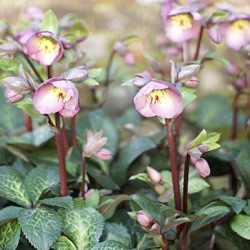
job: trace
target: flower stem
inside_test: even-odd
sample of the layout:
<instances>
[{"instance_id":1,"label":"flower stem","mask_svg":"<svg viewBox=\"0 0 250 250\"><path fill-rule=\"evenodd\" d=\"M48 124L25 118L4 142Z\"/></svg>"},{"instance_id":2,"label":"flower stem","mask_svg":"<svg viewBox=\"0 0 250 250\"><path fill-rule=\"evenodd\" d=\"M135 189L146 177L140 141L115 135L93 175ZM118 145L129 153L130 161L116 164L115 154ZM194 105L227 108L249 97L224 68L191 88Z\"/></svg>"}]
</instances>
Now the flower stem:
<instances>
[{"instance_id":1,"label":"flower stem","mask_svg":"<svg viewBox=\"0 0 250 250\"><path fill-rule=\"evenodd\" d=\"M67 178L66 169L65 156L63 144L61 127L60 126L60 114L58 113L56 113L56 126L57 130L55 133L56 142L57 148L58 159L59 165L60 183L60 190L61 196L67 196Z\"/></svg>"},{"instance_id":2,"label":"flower stem","mask_svg":"<svg viewBox=\"0 0 250 250\"><path fill-rule=\"evenodd\" d=\"M84 200L85 198L85 194L86 192L85 187L86 183L85 179L86 175L86 157L83 156L82 159L82 178L81 191L81 195L83 198Z\"/></svg>"},{"instance_id":3,"label":"flower stem","mask_svg":"<svg viewBox=\"0 0 250 250\"><path fill-rule=\"evenodd\" d=\"M161 234L162 240L162 247L161 245L162 249L163 250L168 250L168 243L164 235L164 233Z\"/></svg>"},{"instance_id":4,"label":"flower stem","mask_svg":"<svg viewBox=\"0 0 250 250\"><path fill-rule=\"evenodd\" d=\"M52 78L52 67L53 66L49 65L47 67L47 73L48 79Z\"/></svg>"},{"instance_id":5,"label":"flower stem","mask_svg":"<svg viewBox=\"0 0 250 250\"><path fill-rule=\"evenodd\" d=\"M173 189L174 195L175 209L181 211L181 200L180 196L179 177L179 172L177 166L176 150L175 139L173 135L173 132L172 123L170 119L165 119L166 128L167 132L168 141L169 153L170 161L172 176Z\"/></svg>"},{"instance_id":6,"label":"flower stem","mask_svg":"<svg viewBox=\"0 0 250 250\"><path fill-rule=\"evenodd\" d=\"M28 132L32 131L32 121L30 116L26 113L24 113L24 122L26 131Z\"/></svg>"},{"instance_id":7,"label":"flower stem","mask_svg":"<svg viewBox=\"0 0 250 250\"><path fill-rule=\"evenodd\" d=\"M75 117L74 115L71 119L70 117L70 123L71 137L71 141L73 146L75 147L77 146L76 133L76 128Z\"/></svg>"},{"instance_id":8,"label":"flower stem","mask_svg":"<svg viewBox=\"0 0 250 250\"><path fill-rule=\"evenodd\" d=\"M240 92L237 92L234 98L233 105L232 123L231 132L231 138L232 140L236 139L237 133L237 128L238 112L238 103L240 95Z\"/></svg>"},{"instance_id":9,"label":"flower stem","mask_svg":"<svg viewBox=\"0 0 250 250\"><path fill-rule=\"evenodd\" d=\"M20 53L24 56L24 57L31 68L39 80L41 84L43 81L43 80L36 68L35 68L33 64L30 60L28 56L23 52Z\"/></svg>"},{"instance_id":10,"label":"flower stem","mask_svg":"<svg viewBox=\"0 0 250 250\"><path fill-rule=\"evenodd\" d=\"M109 56L107 65L106 70L106 76L104 84L104 86L108 86L110 79L111 68L114 57L116 53L115 49L114 51L113 49Z\"/></svg>"},{"instance_id":11,"label":"flower stem","mask_svg":"<svg viewBox=\"0 0 250 250\"><path fill-rule=\"evenodd\" d=\"M183 213L187 214L187 210L189 209L187 209L188 197L188 182L189 172L190 156L191 155L187 154L185 160L184 170L183 185L183 205L182 209Z\"/></svg>"},{"instance_id":12,"label":"flower stem","mask_svg":"<svg viewBox=\"0 0 250 250\"><path fill-rule=\"evenodd\" d=\"M200 50L201 44L203 33L204 28L203 25L200 29L200 30L196 46L196 49L193 60L196 61L198 59Z\"/></svg>"},{"instance_id":13,"label":"flower stem","mask_svg":"<svg viewBox=\"0 0 250 250\"><path fill-rule=\"evenodd\" d=\"M67 136L67 132L64 123L61 129L62 133L62 138L64 150L64 151L66 154L69 148L68 140Z\"/></svg>"}]
</instances>

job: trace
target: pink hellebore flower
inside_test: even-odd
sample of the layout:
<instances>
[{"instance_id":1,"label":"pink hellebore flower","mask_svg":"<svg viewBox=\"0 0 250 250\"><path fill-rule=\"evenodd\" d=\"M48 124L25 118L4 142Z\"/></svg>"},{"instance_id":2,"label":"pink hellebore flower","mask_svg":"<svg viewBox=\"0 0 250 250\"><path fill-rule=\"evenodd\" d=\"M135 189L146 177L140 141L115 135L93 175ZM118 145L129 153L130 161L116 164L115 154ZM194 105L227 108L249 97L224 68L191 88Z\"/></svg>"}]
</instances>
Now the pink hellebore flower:
<instances>
[{"instance_id":1,"label":"pink hellebore flower","mask_svg":"<svg viewBox=\"0 0 250 250\"><path fill-rule=\"evenodd\" d=\"M108 139L107 137L102 137L103 133L103 130L98 131L100 132L96 132L89 130L86 131L87 135L87 141L83 146L83 156L86 157L90 157L94 156L99 159L102 160L110 160L112 157L112 153L107 149L106 149L102 147L107 143Z\"/></svg>"},{"instance_id":2,"label":"pink hellebore flower","mask_svg":"<svg viewBox=\"0 0 250 250\"><path fill-rule=\"evenodd\" d=\"M78 91L74 84L70 81L63 78L51 78L45 82L40 85L36 90L34 94L34 106L37 111L42 114L50 114L59 112L62 116L67 117L72 117L79 112L79 100Z\"/></svg>"},{"instance_id":3,"label":"pink hellebore flower","mask_svg":"<svg viewBox=\"0 0 250 250\"><path fill-rule=\"evenodd\" d=\"M223 23L221 27L223 35L223 36L228 47L234 50L239 50L247 44L250 43L250 15L246 14L235 14L230 16L224 24Z\"/></svg>"},{"instance_id":4,"label":"pink hellebore flower","mask_svg":"<svg viewBox=\"0 0 250 250\"><path fill-rule=\"evenodd\" d=\"M145 117L149 117L158 116L169 119L174 118L179 115L182 111L182 96L178 89L172 85L163 81L159 80L152 80L147 84L143 87L139 91L134 98L134 102L136 110L139 112Z\"/></svg>"},{"instance_id":5,"label":"pink hellebore flower","mask_svg":"<svg viewBox=\"0 0 250 250\"><path fill-rule=\"evenodd\" d=\"M190 7L185 6L182 6L175 8L168 12L168 14L165 20L165 29L166 35L172 42L181 43L182 43L188 40L197 36L200 30L201 25L200 23L201 17L199 13L195 11Z\"/></svg>"},{"instance_id":6,"label":"pink hellebore flower","mask_svg":"<svg viewBox=\"0 0 250 250\"><path fill-rule=\"evenodd\" d=\"M38 62L43 65L50 65L56 61L60 60L63 54L64 49L62 44L57 37L50 32L46 31L41 31L43 32L38 32L31 36L27 42L26 47L27 53L30 57Z\"/></svg>"},{"instance_id":7,"label":"pink hellebore flower","mask_svg":"<svg viewBox=\"0 0 250 250\"><path fill-rule=\"evenodd\" d=\"M5 98L6 97L8 102L12 103L16 102L20 100L24 97L23 95L16 92L8 88L6 88L5 94Z\"/></svg>"}]
</instances>

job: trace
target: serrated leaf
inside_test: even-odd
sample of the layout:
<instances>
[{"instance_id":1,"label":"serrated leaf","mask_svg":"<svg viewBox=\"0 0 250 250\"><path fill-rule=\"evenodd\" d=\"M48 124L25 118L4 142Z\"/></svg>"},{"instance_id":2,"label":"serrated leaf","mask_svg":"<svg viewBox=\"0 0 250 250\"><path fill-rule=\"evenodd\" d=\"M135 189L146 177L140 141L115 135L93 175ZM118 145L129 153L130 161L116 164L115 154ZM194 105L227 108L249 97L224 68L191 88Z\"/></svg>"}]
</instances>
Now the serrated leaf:
<instances>
[{"instance_id":1,"label":"serrated leaf","mask_svg":"<svg viewBox=\"0 0 250 250\"><path fill-rule=\"evenodd\" d=\"M206 188L208 188L210 186L204 179L197 177L193 177L195 178L190 178L188 182L188 194L192 194L195 193L200 192ZM181 191L183 188L183 182L182 184Z\"/></svg>"},{"instance_id":2,"label":"serrated leaf","mask_svg":"<svg viewBox=\"0 0 250 250\"><path fill-rule=\"evenodd\" d=\"M239 214L246 205L247 204L246 200L240 199L242 198L234 197L225 196L223 197L219 197L220 200L226 203L232 207L232 208L236 214Z\"/></svg>"},{"instance_id":3,"label":"serrated leaf","mask_svg":"<svg viewBox=\"0 0 250 250\"><path fill-rule=\"evenodd\" d=\"M15 168L8 166L1 166L0 169L0 196L2 196L9 200L14 202L22 206L29 207L31 204L25 185L23 183L23 177L20 172L15 169Z\"/></svg>"},{"instance_id":4,"label":"serrated leaf","mask_svg":"<svg viewBox=\"0 0 250 250\"><path fill-rule=\"evenodd\" d=\"M43 116L43 115L36 111L34 107L33 100L31 98L27 97L24 98L14 103L13 104L17 107L21 109L31 116L33 118L42 118Z\"/></svg>"},{"instance_id":5,"label":"serrated leaf","mask_svg":"<svg viewBox=\"0 0 250 250\"><path fill-rule=\"evenodd\" d=\"M48 10L44 15L42 24L41 26L41 30L44 31L48 31L54 34L55 35L57 35L58 31L59 23L58 25L58 20L55 14L52 10Z\"/></svg>"},{"instance_id":6,"label":"serrated leaf","mask_svg":"<svg viewBox=\"0 0 250 250\"><path fill-rule=\"evenodd\" d=\"M35 204L38 200L43 192L59 184L59 171L57 167L48 165L40 165L32 170L26 178L24 182L29 194L29 196L33 204Z\"/></svg>"},{"instance_id":7,"label":"serrated leaf","mask_svg":"<svg viewBox=\"0 0 250 250\"><path fill-rule=\"evenodd\" d=\"M87 250L89 249L98 242L103 230L104 225L104 221L102 215L92 208L79 205L74 207L74 209L69 211L65 211L63 214L63 231L65 235L69 237L69 238L74 244L78 250Z\"/></svg>"},{"instance_id":8,"label":"serrated leaf","mask_svg":"<svg viewBox=\"0 0 250 250\"><path fill-rule=\"evenodd\" d=\"M50 198L39 200L39 202L47 205L54 206L62 208L69 209L67 210L73 209L73 201L72 197L68 196L64 196L66 197L58 197Z\"/></svg>"},{"instance_id":9,"label":"serrated leaf","mask_svg":"<svg viewBox=\"0 0 250 250\"><path fill-rule=\"evenodd\" d=\"M0 227L0 249L7 250L14 250L17 248L19 241L20 236L20 232L21 228L19 222L16 220L12 221L11 221Z\"/></svg>"},{"instance_id":10,"label":"serrated leaf","mask_svg":"<svg viewBox=\"0 0 250 250\"><path fill-rule=\"evenodd\" d=\"M102 69L100 68L94 68L89 70L89 75L88 73L89 78L95 78L99 76L102 72Z\"/></svg>"},{"instance_id":11,"label":"serrated leaf","mask_svg":"<svg viewBox=\"0 0 250 250\"><path fill-rule=\"evenodd\" d=\"M91 250L128 250L128 247L125 245L117 241L111 240L107 240L105 241L100 243L91 248Z\"/></svg>"},{"instance_id":12,"label":"serrated leaf","mask_svg":"<svg viewBox=\"0 0 250 250\"><path fill-rule=\"evenodd\" d=\"M57 241L53 244L52 248L56 250L77 250L77 249L71 241L65 236L60 236Z\"/></svg>"},{"instance_id":13,"label":"serrated leaf","mask_svg":"<svg viewBox=\"0 0 250 250\"><path fill-rule=\"evenodd\" d=\"M242 237L248 240L250 240L250 216L246 215L239 214L235 216L234 217L231 221L230 224L232 230Z\"/></svg>"},{"instance_id":14,"label":"serrated leaf","mask_svg":"<svg viewBox=\"0 0 250 250\"><path fill-rule=\"evenodd\" d=\"M18 218L19 213L22 209L22 207L11 206L7 206L9 207L6 207L0 210L0 219L1 223L0 224L4 221L8 220L12 220L16 218Z\"/></svg>"},{"instance_id":15,"label":"serrated leaf","mask_svg":"<svg viewBox=\"0 0 250 250\"><path fill-rule=\"evenodd\" d=\"M120 151L119 157L117 161L113 164L111 171L113 177L114 177L115 181L121 185L125 184L127 174L127 170L131 163L138 157L143 153L147 151L156 147L156 144L151 140L147 138L140 137L132 140L123 148Z\"/></svg>"},{"instance_id":16,"label":"serrated leaf","mask_svg":"<svg viewBox=\"0 0 250 250\"><path fill-rule=\"evenodd\" d=\"M19 221L21 225L23 232L25 236L33 246L39 250L49 250L52 245L60 235L62 222L59 214L52 209L40 207L33 209L24 209L20 212Z\"/></svg>"}]
</instances>

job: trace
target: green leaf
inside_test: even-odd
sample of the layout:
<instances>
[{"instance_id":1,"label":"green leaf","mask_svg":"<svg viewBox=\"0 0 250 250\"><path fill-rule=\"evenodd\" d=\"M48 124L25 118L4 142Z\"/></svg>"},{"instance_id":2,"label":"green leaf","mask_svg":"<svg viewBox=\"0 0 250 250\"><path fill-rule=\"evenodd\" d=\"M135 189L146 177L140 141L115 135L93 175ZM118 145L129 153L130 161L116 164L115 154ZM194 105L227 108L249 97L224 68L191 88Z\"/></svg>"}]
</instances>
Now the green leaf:
<instances>
[{"instance_id":1,"label":"green leaf","mask_svg":"<svg viewBox=\"0 0 250 250\"><path fill-rule=\"evenodd\" d=\"M207 133L205 129L203 129L197 137L190 143L189 148L190 149L194 148L203 143L203 142L206 138L207 137Z\"/></svg>"},{"instance_id":2,"label":"green leaf","mask_svg":"<svg viewBox=\"0 0 250 250\"><path fill-rule=\"evenodd\" d=\"M95 78L99 76L102 72L102 69L100 68L92 68L94 69L90 69L89 72L88 77L91 78Z\"/></svg>"},{"instance_id":3,"label":"green leaf","mask_svg":"<svg viewBox=\"0 0 250 250\"><path fill-rule=\"evenodd\" d=\"M188 194L192 194L195 193L200 192L206 188L208 188L210 186L204 179L197 177L193 177L195 178L190 178L188 182ZM183 188L183 182L182 184L181 191Z\"/></svg>"},{"instance_id":4,"label":"green leaf","mask_svg":"<svg viewBox=\"0 0 250 250\"><path fill-rule=\"evenodd\" d=\"M140 37L137 35L131 35L129 36L124 39L123 40L123 41L125 44L127 46L139 40Z\"/></svg>"},{"instance_id":5,"label":"green leaf","mask_svg":"<svg viewBox=\"0 0 250 250\"><path fill-rule=\"evenodd\" d=\"M238 214L241 212L246 205L247 204L246 200L242 200L241 198L235 197L223 196L225 197L219 197L220 200L226 203L231 206L235 213Z\"/></svg>"},{"instance_id":6,"label":"green leaf","mask_svg":"<svg viewBox=\"0 0 250 250\"><path fill-rule=\"evenodd\" d=\"M8 71L15 73L18 73L19 71L20 66L20 62L18 60L14 59L4 58L0 58L0 69L5 72L5 71L9 72Z\"/></svg>"},{"instance_id":7,"label":"green leaf","mask_svg":"<svg viewBox=\"0 0 250 250\"><path fill-rule=\"evenodd\" d=\"M180 91L182 95L182 104L183 108L184 108L190 103L197 98L197 95L195 94L196 90L195 88L185 87L187 86L182 86L180 89Z\"/></svg>"},{"instance_id":8,"label":"green leaf","mask_svg":"<svg viewBox=\"0 0 250 250\"><path fill-rule=\"evenodd\" d=\"M249 165L250 159L249 148L239 148L237 149L241 151L240 152L237 156L235 160L236 160L238 166L241 173L241 175L243 179L248 191L250 191L250 170Z\"/></svg>"},{"instance_id":9,"label":"green leaf","mask_svg":"<svg viewBox=\"0 0 250 250\"><path fill-rule=\"evenodd\" d=\"M14 103L13 104L17 107L21 109L31 116L33 118L41 118L44 116L35 110L32 98L26 97L22 99Z\"/></svg>"},{"instance_id":10,"label":"green leaf","mask_svg":"<svg viewBox=\"0 0 250 250\"><path fill-rule=\"evenodd\" d=\"M20 172L15 169L15 168L8 166L1 166L0 169L0 196L1 196L22 206L28 207L31 205L25 185L23 183L23 177Z\"/></svg>"},{"instance_id":11,"label":"green leaf","mask_svg":"<svg viewBox=\"0 0 250 250\"><path fill-rule=\"evenodd\" d=\"M56 197L50 198L39 200L40 203L52 206L54 206L62 208L69 209L67 210L73 209L73 201L72 197L68 196L64 196L66 197Z\"/></svg>"},{"instance_id":12,"label":"green leaf","mask_svg":"<svg viewBox=\"0 0 250 250\"><path fill-rule=\"evenodd\" d=\"M22 230L25 236L33 246L39 250L49 250L52 245L56 240L59 236L61 231L61 220L59 214L53 210L48 208L39 207L34 209L23 209L20 214L19 221L22 227Z\"/></svg>"},{"instance_id":13,"label":"green leaf","mask_svg":"<svg viewBox=\"0 0 250 250\"><path fill-rule=\"evenodd\" d=\"M127 246L129 246L131 243L131 238L130 234L129 234L127 229L123 224L113 223L106 223L105 230L104 234L107 235L106 238L106 240L110 240L117 241Z\"/></svg>"},{"instance_id":14,"label":"green leaf","mask_svg":"<svg viewBox=\"0 0 250 250\"><path fill-rule=\"evenodd\" d=\"M7 250L14 250L17 248L19 241L20 236L20 232L21 228L19 222L16 220L12 221L11 221L0 227L0 249Z\"/></svg>"},{"instance_id":15,"label":"green leaf","mask_svg":"<svg viewBox=\"0 0 250 250\"><path fill-rule=\"evenodd\" d=\"M246 215L239 214L235 216L233 216L235 217L231 220L230 225L233 231L235 232L242 237L248 240L250 240L250 216Z\"/></svg>"},{"instance_id":16,"label":"green leaf","mask_svg":"<svg viewBox=\"0 0 250 250\"><path fill-rule=\"evenodd\" d=\"M101 203L99 210L100 212L106 220L112 217L115 213L115 211L117 207L121 202L130 200L129 196L124 194L121 194L114 197L115 198L111 197L107 197L102 200Z\"/></svg>"},{"instance_id":17,"label":"green leaf","mask_svg":"<svg viewBox=\"0 0 250 250\"><path fill-rule=\"evenodd\" d=\"M77 250L77 249L71 241L65 236L60 236L57 241L53 244L52 248L56 250Z\"/></svg>"},{"instance_id":18,"label":"green leaf","mask_svg":"<svg viewBox=\"0 0 250 250\"><path fill-rule=\"evenodd\" d=\"M151 183L150 179L146 173L139 173L135 175L134 175L129 178L129 180L136 180L136 179L149 183Z\"/></svg>"},{"instance_id":19,"label":"green leaf","mask_svg":"<svg viewBox=\"0 0 250 250\"><path fill-rule=\"evenodd\" d=\"M14 130L20 128L23 126L23 115L22 111L10 103L7 102L5 95L5 88L1 87L0 88L0 102L1 110L0 129L0 135L4 135L13 133ZM0 59L1 61L1 57Z\"/></svg>"},{"instance_id":20,"label":"green leaf","mask_svg":"<svg viewBox=\"0 0 250 250\"><path fill-rule=\"evenodd\" d=\"M132 79L130 79L122 83L121 86L133 86L134 78Z\"/></svg>"},{"instance_id":21,"label":"green leaf","mask_svg":"<svg viewBox=\"0 0 250 250\"><path fill-rule=\"evenodd\" d=\"M88 34L88 32L85 26L82 22L83 21L79 20L76 19L71 27L68 32L67 38L73 42L73 43L86 38Z\"/></svg>"},{"instance_id":22,"label":"green leaf","mask_svg":"<svg viewBox=\"0 0 250 250\"><path fill-rule=\"evenodd\" d=\"M0 225L3 222L7 220L12 220L16 218L18 218L19 214L19 213L22 209L22 207L11 206L7 206L9 207L6 207L0 210L0 221L1 221Z\"/></svg>"},{"instance_id":23,"label":"green leaf","mask_svg":"<svg viewBox=\"0 0 250 250\"><path fill-rule=\"evenodd\" d=\"M91 248L91 250L128 250L128 247L125 245L117 241L112 240L109 240L102 242L98 244Z\"/></svg>"},{"instance_id":24,"label":"green leaf","mask_svg":"<svg viewBox=\"0 0 250 250\"><path fill-rule=\"evenodd\" d=\"M32 170L26 178L24 182L28 192L31 200L34 205L38 200L44 191L45 191L59 184L59 171L57 167L48 165L40 165Z\"/></svg>"},{"instance_id":25,"label":"green leaf","mask_svg":"<svg viewBox=\"0 0 250 250\"><path fill-rule=\"evenodd\" d=\"M41 30L44 31L48 31L54 34L55 35L59 34L58 33L59 23L58 25L58 20L55 14L52 10L48 10L44 15L43 20L41 27Z\"/></svg>"},{"instance_id":26,"label":"green leaf","mask_svg":"<svg viewBox=\"0 0 250 250\"><path fill-rule=\"evenodd\" d=\"M87 207L91 207L97 209L99 205L100 201L100 191L98 190L92 190L94 191L89 194L88 195L85 199L85 203Z\"/></svg>"},{"instance_id":27,"label":"green leaf","mask_svg":"<svg viewBox=\"0 0 250 250\"><path fill-rule=\"evenodd\" d=\"M112 167L111 172L116 182L122 185L125 183L127 174L127 170L131 163L138 157L143 153L147 151L156 147L156 144L151 140L147 138L140 137L132 140L123 148L121 150L118 157L118 161L115 162Z\"/></svg>"},{"instance_id":28,"label":"green leaf","mask_svg":"<svg viewBox=\"0 0 250 250\"><path fill-rule=\"evenodd\" d=\"M29 149L33 149L34 147L38 147L43 145L44 144L50 139L54 136L54 135L51 130L47 125L42 125L44 126L40 126L36 129L31 132L27 132L25 133L20 136L11 136L7 142L8 145L15 146L20 148Z\"/></svg>"},{"instance_id":29,"label":"green leaf","mask_svg":"<svg viewBox=\"0 0 250 250\"><path fill-rule=\"evenodd\" d=\"M84 86L85 85L90 86L98 86L99 84L95 79L89 78L83 81Z\"/></svg>"},{"instance_id":30,"label":"green leaf","mask_svg":"<svg viewBox=\"0 0 250 250\"><path fill-rule=\"evenodd\" d=\"M63 214L63 231L65 235L69 237L70 240L74 243L78 250L87 250L89 249L98 242L103 230L104 225L104 221L102 216L97 211L92 208L79 205L75 205L74 209L69 211L65 210Z\"/></svg>"}]
</instances>

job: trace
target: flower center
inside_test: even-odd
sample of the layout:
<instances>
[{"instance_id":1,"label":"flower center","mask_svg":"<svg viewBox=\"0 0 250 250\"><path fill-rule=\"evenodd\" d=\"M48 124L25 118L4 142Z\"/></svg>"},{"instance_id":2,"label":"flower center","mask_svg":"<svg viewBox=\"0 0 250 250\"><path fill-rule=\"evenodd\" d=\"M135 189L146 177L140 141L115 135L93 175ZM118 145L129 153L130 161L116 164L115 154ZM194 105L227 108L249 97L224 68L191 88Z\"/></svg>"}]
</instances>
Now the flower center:
<instances>
[{"instance_id":1,"label":"flower center","mask_svg":"<svg viewBox=\"0 0 250 250\"><path fill-rule=\"evenodd\" d=\"M71 96L67 95L67 92L66 94L65 90L55 87L53 89L55 96L57 96L57 100L60 101L60 100L64 102L68 102L71 98Z\"/></svg>"},{"instance_id":2,"label":"flower center","mask_svg":"<svg viewBox=\"0 0 250 250\"><path fill-rule=\"evenodd\" d=\"M48 53L54 52L56 48L57 43L53 38L49 37L42 37L40 40L40 47L43 52Z\"/></svg>"},{"instance_id":3,"label":"flower center","mask_svg":"<svg viewBox=\"0 0 250 250\"><path fill-rule=\"evenodd\" d=\"M236 31L242 31L248 24L249 26L249 21L245 19L240 19L236 20L231 23L231 27Z\"/></svg>"},{"instance_id":4,"label":"flower center","mask_svg":"<svg viewBox=\"0 0 250 250\"><path fill-rule=\"evenodd\" d=\"M171 22L174 28L180 28L184 30L189 29L192 27L192 15L188 13L183 13L185 14L179 14L171 16Z\"/></svg>"},{"instance_id":5,"label":"flower center","mask_svg":"<svg viewBox=\"0 0 250 250\"><path fill-rule=\"evenodd\" d=\"M150 92L148 96L148 101L155 104L156 103L161 102L163 98L164 100L166 95L166 90L154 90Z\"/></svg>"}]
</instances>

